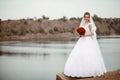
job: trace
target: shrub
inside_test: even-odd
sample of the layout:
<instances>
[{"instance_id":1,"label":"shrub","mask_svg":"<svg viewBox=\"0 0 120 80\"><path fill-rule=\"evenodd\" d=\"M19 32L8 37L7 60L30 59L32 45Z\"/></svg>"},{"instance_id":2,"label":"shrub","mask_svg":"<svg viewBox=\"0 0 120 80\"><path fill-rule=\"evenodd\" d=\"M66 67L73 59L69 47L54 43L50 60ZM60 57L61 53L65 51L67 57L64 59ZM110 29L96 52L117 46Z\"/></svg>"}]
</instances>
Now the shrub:
<instances>
[{"instance_id":1,"label":"shrub","mask_svg":"<svg viewBox=\"0 0 120 80\"><path fill-rule=\"evenodd\" d=\"M27 21L25 19L24 24L27 25Z\"/></svg>"},{"instance_id":2,"label":"shrub","mask_svg":"<svg viewBox=\"0 0 120 80\"><path fill-rule=\"evenodd\" d=\"M57 27L54 27L54 31L57 32L59 31Z\"/></svg>"},{"instance_id":3,"label":"shrub","mask_svg":"<svg viewBox=\"0 0 120 80\"><path fill-rule=\"evenodd\" d=\"M74 33L74 29L71 29L67 32Z\"/></svg>"},{"instance_id":4,"label":"shrub","mask_svg":"<svg viewBox=\"0 0 120 80\"><path fill-rule=\"evenodd\" d=\"M45 31L41 26L39 29L39 33L45 33Z\"/></svg>"},{"instance_id":5,"label":"shrub","mask_svg":"<svg viewBox=\"0 0 120 80\"><path fill-rule=\"evenodd\" d=\"M0 21L0 25L2 21L2 20L1 18Z\"/></svg>"},{"instance_id":6,"label":"shrub","mask_svg":"<svg viewBox=\"0 0 120 80\"><path fill-rule=\"evenodd\" d=\"M21 26L20 29L19 35L25 35L26 34L26 30L24 26Z\"/></svg>"},{"instance_id":7,"label":"shrub","mask_svg":"<svg viewBox=\"0 0 120 80\"><path fill-rule=\"evenodd\" d=\"M64 18L59 19L65 22L66 20L67 22L67 17L65 16L62 17Z\"/></svg>"},{"instance_id":8,"label":"shrub","mask_svg":"<svg viewBox=\"0 0 120 80\"><path fill-rule=\"evenodd\" d=\"M66 30L64 28L60 28L59 31L60 33L64 33Z\"/></svg>"},{"instance_id":9,"label":"shrub","mask_svg":"<svg viewBox=\"0 0 120 80\"><path fill-rule=\"evenodd\" d=\"M74 17L70 18L70 20L77 20L75 19L77 18Z\"/></svg>"},{"instance_id":10,"label":"shrub","mask_svg":"<svg viewBox=\"0 0 120 80\"><path fill-rule=\"evenodd\" d=\"M50 28L49 33L53 34L55 32L51 29Z\"/></svg>"},{"instance_id":11,"label":"shrub","mask_svg":"<svg viewBox=\"0 0 120 80\"><path fill-rule=\"evenodd\" d=\"M42 22L42 19L40 18L36 21L41 22Z\"/></svg>"},{"instance_id":12,"label":"shrub","mask_svg":"<svg viewBox=\"0 0 120 80\"><path fill-rule=\"evenodd\" d=\"M6 35L5 34L1 32L0 35L1 39L2 38Z\"/></svg>"},{"instance_id":13,"label":"shrub","mask_svg":"<svg viewBox=\"0 0 120 80\"><path fill-rule=\"evenodd\" d=\"M13 29L11 31L12 34L17 34L17 31Z\"/></svg>"},{"instance_id":14,"label":"shrub","mask_svg":"<svg viewBox=\"0 0 120 80\"><path fill-rule=\"evenodd\" d=\"M44 14L42 17L43 20L49 20L49 17L46 17Z\"/></svg>"}]
</instances>

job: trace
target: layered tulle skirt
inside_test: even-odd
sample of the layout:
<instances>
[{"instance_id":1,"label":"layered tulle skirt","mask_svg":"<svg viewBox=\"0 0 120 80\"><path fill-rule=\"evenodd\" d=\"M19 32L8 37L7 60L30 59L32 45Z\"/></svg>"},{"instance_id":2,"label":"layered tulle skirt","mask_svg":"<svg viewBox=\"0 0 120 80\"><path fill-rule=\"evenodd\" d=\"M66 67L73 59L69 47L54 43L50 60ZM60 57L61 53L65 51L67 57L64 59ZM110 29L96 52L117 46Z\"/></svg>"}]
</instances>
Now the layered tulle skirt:
<instances>
[{"instance_id":1,"label":"layered tulle skirt","mask_svg":"<svg viewBox=\"0 0 120 80\"><path fill-rule=\"evenodd\" d=\"M83 37L79 38L79 39L71 52L65 65L64 72L65 75L73 77L89 77L93 76L93 77L102 75L107 72L106 71L106 70L104 62L102 56L98 43L96 39L92 39L91 37Z\"/></svg>"}]
</instances>

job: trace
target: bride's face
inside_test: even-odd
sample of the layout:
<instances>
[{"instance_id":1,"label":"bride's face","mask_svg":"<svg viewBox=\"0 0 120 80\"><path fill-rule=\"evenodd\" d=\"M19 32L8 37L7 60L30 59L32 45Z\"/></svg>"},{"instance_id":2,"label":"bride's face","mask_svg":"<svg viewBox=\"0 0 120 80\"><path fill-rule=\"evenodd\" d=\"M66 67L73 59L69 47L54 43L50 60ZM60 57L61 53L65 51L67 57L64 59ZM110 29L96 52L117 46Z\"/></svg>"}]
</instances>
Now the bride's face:
<instances>
[{"instance_id":1,"label":"bride's face","mask_svg":"<svg viewBox=\"0 0 120 80\"><path fill-rule=\"evenodd\" d=\"M90 16L88 15L86 15L84 16L85 22L89 22L90 20Z\"/></svg>"}]
</instances>

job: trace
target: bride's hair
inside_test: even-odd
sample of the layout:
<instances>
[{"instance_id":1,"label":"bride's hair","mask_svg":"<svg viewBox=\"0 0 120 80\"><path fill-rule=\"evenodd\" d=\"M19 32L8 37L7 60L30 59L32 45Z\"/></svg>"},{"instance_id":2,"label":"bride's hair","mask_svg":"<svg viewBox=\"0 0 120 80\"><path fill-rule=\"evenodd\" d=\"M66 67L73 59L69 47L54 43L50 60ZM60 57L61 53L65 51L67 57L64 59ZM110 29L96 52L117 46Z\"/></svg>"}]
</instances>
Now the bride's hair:
<instances>
[{"instance_id":1,"label":"bride's hair","mask_svg":"<svg viewBox=\"0 0 120 80\"><path fill-rule=\"evenodd\" d=\"M89 15L90 18L90 13L89 12L85 12L84 15L85 18L85 15Z\"/></svg>"},{"instance_id":2,"label":"bride's hair","mask_svg":"<svg viewBox=\"0 0 120 80\"><path fill-rule=\"evenodd\" d=\"M90 13L89 12L85 12L84 15L85 18L85 15L88 15L90 19ZM90 20L89 21L90 23Z\"/></svg>"}]
</instances>

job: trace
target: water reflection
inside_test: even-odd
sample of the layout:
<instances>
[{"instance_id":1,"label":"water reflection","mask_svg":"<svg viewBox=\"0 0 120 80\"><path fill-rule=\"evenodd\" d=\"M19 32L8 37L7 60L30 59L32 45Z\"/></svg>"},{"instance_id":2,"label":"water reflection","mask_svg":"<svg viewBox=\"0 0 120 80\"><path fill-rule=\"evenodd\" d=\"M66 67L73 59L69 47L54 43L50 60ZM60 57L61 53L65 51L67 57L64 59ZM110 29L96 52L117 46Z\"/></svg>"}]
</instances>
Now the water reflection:
<instances>
[{"instance_id":1,"label":"water reflection","mask_svg":"<svg viewBox=\"0 0 120 80\"><path fill-rule=\"evenodd\" d=\"M22 55L27 54L32 54L30 55L39 54L45 55L54 54L65 54L69 52L67 51L71 52L69 51L73 48L74 44L73 42L68 42L70 43L66 42L67 43L63 42L56 42L52 43L54 42L48 42L50 43L46 42L47 43L43 42L45 43L39 42L15 42L11 44L11 42L8 42L4 43L6 42L1 42L2 47L1 45L0 48L3 53L4 52L8 52L13 54L17 53L16 54L22 53Z\"/></svg>"},{"instance_id":2,"label":"water reflection","mask_svg":"<svg viewBox=\"0 0 120 80\"><path fill-rule=\"evenodd\" d=\"M62 72L66 61L68 56L70 53L76 42L70 41L71 42L57 41L50 41L45 42L33 41L25 42L27 41L2 41L4 42L0 42L0 80L55 80L55 76L57 74L55 73ZM120 69L120 49L119 51L120 43L120 38L113 38L111 39L100 39L98 40L102 53L105 63L106 66L108 71L119 69Z\"/></svg>"}]
</instances>

